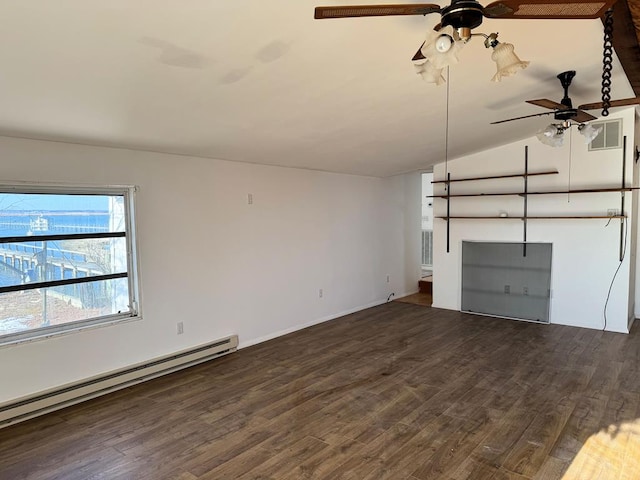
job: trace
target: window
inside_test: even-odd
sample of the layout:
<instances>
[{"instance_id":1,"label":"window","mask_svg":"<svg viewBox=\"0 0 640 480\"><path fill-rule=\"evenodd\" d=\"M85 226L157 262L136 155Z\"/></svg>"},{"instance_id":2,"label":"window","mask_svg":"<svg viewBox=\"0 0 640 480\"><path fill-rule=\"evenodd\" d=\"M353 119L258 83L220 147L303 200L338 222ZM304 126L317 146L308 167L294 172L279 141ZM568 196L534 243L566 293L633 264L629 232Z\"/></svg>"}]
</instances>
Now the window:
<instances>
[{"instance_id":1,"label":"window","mask_svg":"<svg viewBox=\"0 0 640 480\"><path fill-rule=\"evenodd\" d=\"M125 319L137 316L137 288L132 222L133 187L105 188L83 188L0 186L0 344L14 342Z\"/></svg>"},{"instance_id":2,"label":"window","mask_svg":"<svg viewBox=\"0 0 640 480\"><path fill-rule=\"evenodd\" d=\"M621 148L622 144L622 119L615 119L604 122L595 122L590 124L595 128L602 127L602 131L595 137L589 145L589 151L609 149Z\"/></svg>"}]
</instances>

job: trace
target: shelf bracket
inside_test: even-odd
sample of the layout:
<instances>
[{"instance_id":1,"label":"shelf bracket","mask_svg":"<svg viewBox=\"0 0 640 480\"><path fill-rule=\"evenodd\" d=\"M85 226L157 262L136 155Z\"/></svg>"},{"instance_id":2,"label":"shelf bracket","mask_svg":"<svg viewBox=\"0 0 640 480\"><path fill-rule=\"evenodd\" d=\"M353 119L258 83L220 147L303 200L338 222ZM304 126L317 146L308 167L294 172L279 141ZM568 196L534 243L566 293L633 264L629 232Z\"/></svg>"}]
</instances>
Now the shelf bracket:
<instances>
[{"instance_id":1,"label":"shelf bracket","mask_svg":"<svg viewBox=\"0 0 640 480\"><path fill-rule=\"evenodd\" d=\"M450 251L450 205L451 191L450 193L451 188L450 173L447 173L447 214L446 247L446 252L449 253Z\"/></svg>"},{"instance_id":2,"label":"shelf bracket","mask_svg":"<svg viewBox=\"0 0 640 480\"><path fill-rule=\"evenodd\" d=\"M523 256L526 257L527 255L527 226L528 204L528 145L525 145L525 154L524 177L523 175L524 182L523 203L524 201L523 214Z\"/></svg>"},{"instance_id":3,"label":"shelf bracket","mask_svg":"<svg viewBox=\"0 0 640 480\"><path fill-rule=\"evenodd\" d=\"M621 186L623 190L621 191L620 230L619 262L622 262L624 258L624 251L625 247L624 236L624 231L625 213L624 209L625 203L625 193L624 189L626 186L626 151L627 137L626 134L623 138L622 161L622 184Z\"/></svg>"}]
</instances>

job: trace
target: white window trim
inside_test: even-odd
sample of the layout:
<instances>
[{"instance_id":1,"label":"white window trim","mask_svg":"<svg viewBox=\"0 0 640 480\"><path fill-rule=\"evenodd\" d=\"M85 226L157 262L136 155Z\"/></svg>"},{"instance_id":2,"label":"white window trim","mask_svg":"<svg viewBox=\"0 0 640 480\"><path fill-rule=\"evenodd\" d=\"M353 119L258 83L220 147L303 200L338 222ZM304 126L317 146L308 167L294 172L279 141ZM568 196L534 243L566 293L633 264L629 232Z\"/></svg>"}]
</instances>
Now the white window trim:
<instances>
[{"instance_id":1,"label":"white window trim","mask_svg":"<svg viewBox=\"0 0 640 480\"><path fill-rule=\"evenodd\" d=\"M126 204L126 215L127 271L130 305L130 310L125 314L113 314L79 321L67 324L50 326L31 330L17 332L0 336L0 347L11 346L50 338L95 328L111 326L117 324L142 319L140 279L140 270L136 230L135 197L139 187L131 185L88 185L66 184L61 183L39 184L24 182L12 182L10 183L0 183L0 193L19 194L23 193L44 194L59 194L122 195Z\"/></svg>"},{"instance_id":2,"label":"white window trim","mask_svg":"<svg viewBox=\"0 0 640 480\"><path fill-rule=\"evenodd\" d=\"M606 135L605 133L607 124L618 123L618 137L617 144L614 146L592 147L592 142L589 142L588 147L588 151L599 151L622 148L623 128L623 118L615 118L596 122L591 122L590 125L595 128L602 126L604 131L600 133L604 135L606 140Z\"/></svg>"}]
</instances>

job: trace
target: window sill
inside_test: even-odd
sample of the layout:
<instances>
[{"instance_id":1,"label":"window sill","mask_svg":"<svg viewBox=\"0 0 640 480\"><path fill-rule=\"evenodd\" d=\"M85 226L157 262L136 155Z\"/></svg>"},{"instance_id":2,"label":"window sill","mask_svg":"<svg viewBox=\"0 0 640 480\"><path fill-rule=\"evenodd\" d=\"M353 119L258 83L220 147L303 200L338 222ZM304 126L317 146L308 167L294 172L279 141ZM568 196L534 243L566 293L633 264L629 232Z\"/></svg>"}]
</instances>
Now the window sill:
<instances>
[{"instance_id":1,"label":"window sill","mask_svg":"<svg viewBox=\"0 0 640 480\"><path fill-rule=\"evenodd\" d=\"M142 320L142 314L137 314L133 315L116 315L109 317L104 317L98 320L94 319L83 324L65 325L56 326L34 331L23 331L5 335L4 338L0 338L0 349L2 348L21 345L27 343L36 342L89 330Z\"/></svg>"}]
</instances>

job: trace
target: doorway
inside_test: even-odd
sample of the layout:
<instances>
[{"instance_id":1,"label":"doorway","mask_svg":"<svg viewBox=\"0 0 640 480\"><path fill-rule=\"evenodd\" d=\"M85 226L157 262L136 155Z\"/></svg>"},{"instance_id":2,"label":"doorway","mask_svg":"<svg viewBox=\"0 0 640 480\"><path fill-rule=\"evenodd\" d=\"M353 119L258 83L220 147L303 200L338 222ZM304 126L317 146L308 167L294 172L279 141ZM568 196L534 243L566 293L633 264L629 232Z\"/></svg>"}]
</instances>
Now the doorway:
<instances>
[{"instance_id":1,"label":"doorway","mask_svg":"<svg viewBox=\"0 0 640 480\"><path fill-rule=\"evenodd\" d=\"M422 227L421 234L422 238L421 249L421 278L432 276L433 260L433 198L429 198L433 195L433 173L422 173L422 216L421 223Z\"/></svg>"}]
</instances>

